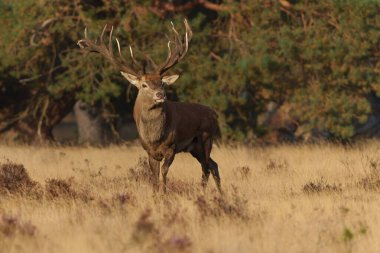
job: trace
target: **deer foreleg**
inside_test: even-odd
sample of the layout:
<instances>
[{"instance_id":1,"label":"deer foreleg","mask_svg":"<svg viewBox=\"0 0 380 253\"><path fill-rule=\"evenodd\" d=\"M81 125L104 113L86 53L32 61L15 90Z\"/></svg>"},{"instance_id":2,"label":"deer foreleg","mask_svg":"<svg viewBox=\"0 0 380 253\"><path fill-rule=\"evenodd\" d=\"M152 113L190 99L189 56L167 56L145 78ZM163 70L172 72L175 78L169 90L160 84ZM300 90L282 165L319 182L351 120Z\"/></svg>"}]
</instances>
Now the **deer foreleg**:
<instances>
[{"instance_id":1,"label":"deer foreleg","mask_svg":"<svg viewBox=\"0 0 380 253\"><path fill-rule=\"evenodd\" d=\"M175 155L174 149L171 149L167 151L164 158L164 162L161 168L161 171L163 179L163 189L165 193L166 191L167 176L169 169L169 168L172 163L174 159Z\"/></svg>"},{"instance_id":2,"label":"deer foreleg","mask_svg":"<svg viewBox=\"0 0 380 253\"><path fill-rule=\"evenodd\" d=\"M149 155L149 163L152 174L153 187L155 192L157 192L159 189L159 181L160 165L160 161L155 160L152 156Z\"/></svg>"}]
</instances>

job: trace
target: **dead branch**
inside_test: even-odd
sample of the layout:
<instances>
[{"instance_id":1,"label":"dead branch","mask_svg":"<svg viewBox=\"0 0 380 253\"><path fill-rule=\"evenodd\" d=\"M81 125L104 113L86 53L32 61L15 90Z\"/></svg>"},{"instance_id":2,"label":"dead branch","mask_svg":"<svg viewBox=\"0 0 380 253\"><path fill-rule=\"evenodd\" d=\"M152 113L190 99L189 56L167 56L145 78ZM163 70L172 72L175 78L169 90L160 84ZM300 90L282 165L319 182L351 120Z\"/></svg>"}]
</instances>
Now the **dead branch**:
<instances>
[{"instance_id":1,"label":"dead branch","mask_svg":"<svg viewBox=\"0 0 380 253\"><path fill-rule=\"evenodd\" d=\"M222 57L213 52L210 52L210 56L214 59L218 61L222 61Z\"/></svg>"},{"instance_id":2,"label":"dead branch","mask_svg":"<svg viewBox=\"0 0 380 253\"><path fill-rule=\"evenodd\" d=\"M171 12L182 12L188 10L189 10L198 6L201 6L207 9L218 12L225 11L229 11L231 10L230 6L229 6L222 4L216 4L206 0L196 0L188 2L185 3L181 5L177 5L171 2L167 2L163 3L159 0L155 0L152 7L149 8L153 13L161 17L164 17L166 13Z\"/></svg>"}]
</instances>

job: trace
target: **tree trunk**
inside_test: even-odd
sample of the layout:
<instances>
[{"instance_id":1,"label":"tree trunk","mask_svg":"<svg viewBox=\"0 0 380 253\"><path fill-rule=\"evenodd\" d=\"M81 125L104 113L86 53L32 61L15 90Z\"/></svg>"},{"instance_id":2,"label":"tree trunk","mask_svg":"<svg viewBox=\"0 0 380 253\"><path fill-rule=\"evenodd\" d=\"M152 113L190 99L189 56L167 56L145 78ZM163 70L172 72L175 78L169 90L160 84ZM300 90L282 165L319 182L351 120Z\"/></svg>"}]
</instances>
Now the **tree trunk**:
<instances>
[{"instance_id":1,"label":"tree trunk","mask_svg":"<svg viewBox=\"0 0 380 253\"><path fill-rule=\"evenodd\" d=\"M96 106L92 106L80 100L75 103L74 110L78 128L78 143L82 145L105 145L107 133L105 121L102 116L100 108Z\"/></svg>"},{"instance_id":2,"label":"tree trunk","mask_svg":"<svg viewBox=\"0 0 380 253\"><path fill-rule=\"evenodd\" d=\"M73 94L67 93L62 95L59 99L52 99L47 97L42 101L43 106L38 107L38 109L34 111L30 109L24 109L24 112L18 113L16 118L14 114L6 113L3 115L0 114L0 120L2 121L0 125L0 133L3 139L11 141L17 141L27 143L40 143L53 142L54 138L52 132L53 128L71 111L75 102ZM29 107L33 108L34 104Z\"/></svg>"},{"instance_id":3,"label":"tree trunk","mask_svg":"<svg viewBox=\"0 0 380 253\"><path fill-rule=\"evenodd\" d=\"M353 137L358 138L374 138L372 137L379 138L380 136L380 97L376 95L376 94L373 90L368 96L368 100L371 106L371 112L368 116L368 117L367 121L363 124L356 126L355 136Z\"/></svg>"}]
</instances>

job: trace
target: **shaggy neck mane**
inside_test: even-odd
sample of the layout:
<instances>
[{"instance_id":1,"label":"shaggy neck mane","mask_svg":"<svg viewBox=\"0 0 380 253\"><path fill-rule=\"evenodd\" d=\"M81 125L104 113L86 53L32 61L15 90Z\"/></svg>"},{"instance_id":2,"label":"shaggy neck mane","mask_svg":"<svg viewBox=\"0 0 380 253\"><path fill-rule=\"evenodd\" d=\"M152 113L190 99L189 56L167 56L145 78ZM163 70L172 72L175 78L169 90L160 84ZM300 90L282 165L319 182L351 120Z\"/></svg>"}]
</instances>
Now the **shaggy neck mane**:
<instances>
[{"instance_id":1,"label":"shaggy neck mane","mask_svg":"<svg viewBox=\"0 0 380 253\"><path fill-rule=\"evenodd\" d=\"M142 96L138 96L136 100L135 110L137 127L141 138L144 142L151 143L155 143L161 140L165 133L166 118L165 104L155 105L153 99L142 98Z\"/></svg>"}]
</instances>

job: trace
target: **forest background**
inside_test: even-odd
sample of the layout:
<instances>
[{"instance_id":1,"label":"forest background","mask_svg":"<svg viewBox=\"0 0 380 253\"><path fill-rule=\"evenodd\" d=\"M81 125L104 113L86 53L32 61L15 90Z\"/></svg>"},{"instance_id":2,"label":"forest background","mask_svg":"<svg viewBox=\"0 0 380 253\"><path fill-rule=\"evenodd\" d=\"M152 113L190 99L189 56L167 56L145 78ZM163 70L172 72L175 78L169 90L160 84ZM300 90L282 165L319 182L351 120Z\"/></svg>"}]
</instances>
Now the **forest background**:
<instances>
[{"instance_id":1,"label":"forest background","mask_svg":"<svg viewBox=\"0 0 380 253\"><path fill-rule=\"evenodd\" d=\"M313 0L297 1L275 0L217 1L195 0L188 1L78 0L69 1L59 0L0 0L0 140L28 142L55 141L54 129L74 110L78 126L79 142L102 143L106 140L123 141L122 126L132 121L131 114L137 91L108 63L97 54L86 54L75 44L82 38L85 26L89 37L96 38L106 24L114 26L114 35L120 40L126 58L131 45L138 59L147 53L159 63L167 56L167 43L171 21L183 34L183 20L187 18L194 34L187 56L172 72L182 74L174 86L169 88L169 98L173 100L201 103L212 107L218 114L223 139L227 141L243 141L247 143L269 143L281 141L303 141L321 139L348 141L361 137L376 137L380 132L377 127L380 123L380 42L380 2L372 0L333 0L319 1Z\"/></svg>"}]
</instances>

